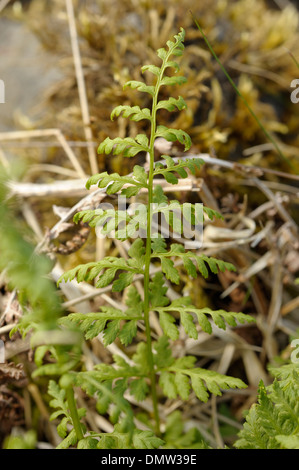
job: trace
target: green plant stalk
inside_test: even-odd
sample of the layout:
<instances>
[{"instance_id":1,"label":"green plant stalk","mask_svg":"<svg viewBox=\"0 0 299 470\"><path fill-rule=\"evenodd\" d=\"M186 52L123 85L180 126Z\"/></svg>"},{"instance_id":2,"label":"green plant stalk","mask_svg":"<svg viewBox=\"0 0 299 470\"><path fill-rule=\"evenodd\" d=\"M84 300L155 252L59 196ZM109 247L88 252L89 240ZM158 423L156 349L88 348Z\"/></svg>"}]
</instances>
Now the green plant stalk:
<instances>
[{"instance_id":1,"label":"green plant stalk","mask_svg":"<svg viewBox=\"0 0 299 470\"><path fill-rule=\"evenodd\" d=\"M292 52L288 50L288 52L294 62L298 69L299 69L299 63Z\"/></svg>"},{"instance_id":2,"label":"green plant stalk","mask_svg":"<svg viewBox=\"0 0 299 470\"><path fill-rule=\"evenodd\" d=\"M77 409L73 388L71 387L67 387L66 390L66 396L73 424L76 434L78 441L82 439L83 439L84 436L82 430L81 425L78 414Z\"/></svg>"},{"instance_id":3,"label":"green plant stalk","mask_svg":"<svg viewBox=\"0 0 299 470\"><path fill-rule=\"evenodd\" d=\"M273 145L281 158L286 161L289 166L293 168L292 164L281 151L277 143L264 127L260 120L250 106L233 81L218 57L215 52L209 41L192 12L190 12L195 23L197 27L201 33L205 42L211 53L221 68L226 77L238 95L242 100L250 113L255 120L258 124L260 128L268 139Z\"/></svg>"},{"instance_id":4,"label":"green plant stalk","mask_svg":"<svg viewBox=\"0 0 299 470\"><path fill-rule=\"evenodd\" d=\"M157 435L160 435L160 421L158 409L158 403L156 385L156 376L154 368L154 361L152 349L150 317L150 302L149 295L150 273L151 249L151 237L152 215L153 191L154 156L154 146L156 127L156 109L159 89L158 85L153 98L152 109L151 133L150 140L149 157L150 161L149 163L148 186L148 204L147 219L146 248L145 257L144 280L144 318L146 333L148 352L148 359L150 371L151 390L155 423L155 430Z\"/></svg>"},{"instance_id":5,"label":"green plant stalk","mask_svg":"<svg viewBox=\"0 0 299 470\"><path fill-rule=\"evenodd\" d=\"M149 161L148 188L148 202L147 223L146 246L145 260L144 277L144 318L148 350L148 359L150 370L151 391L152 395L153 407L155 422L155 431L158 436L160 435L160 423L156 385L156 378L152 348L151 334L151 330L149 317L150 313L150 302L149 295L150 273L151 249L152 206L153 200L153 187L154 165L154 146L156 131L156 118L158 98L161 81L165 71L165 64L172 53L172 49L171 48L163 62L159 76L158 75L152 104L151 129L149 151Z\"/></svg>"}]
</instances>

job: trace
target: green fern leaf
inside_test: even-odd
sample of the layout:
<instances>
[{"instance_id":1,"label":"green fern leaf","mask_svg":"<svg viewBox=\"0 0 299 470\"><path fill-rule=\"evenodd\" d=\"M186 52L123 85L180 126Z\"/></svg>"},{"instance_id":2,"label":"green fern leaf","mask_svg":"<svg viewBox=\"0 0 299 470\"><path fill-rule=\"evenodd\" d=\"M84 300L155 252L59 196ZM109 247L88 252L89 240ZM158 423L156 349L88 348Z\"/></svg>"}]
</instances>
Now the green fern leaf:
<instances>
[{"instance_id":1,"label":"green fern leaf","mask_svg":"<svg viewBox=\"0 0 299 470\"><path fill-rule=\"evenodd\" d=\"M164 280L163 275L160 271L153 276L153 277L149 287L150 287L150 298L151 306L153 307L164 306L169 304L169 300L167 296L165 295L167 292L168 288L164 285Z\"/></svg>"},{"instance_id":2,"label":"green fern leaf","mask_svg":"<svg viewBox=\"0 0 299 470\"><path fill-rule=\"evenodd\" d=\"M170 339L174 340L178 339L179 335L179 333L178 329L176 325L174 325L175 321L175 318L171 315L165 312L161 311L159 313L159 318L161 327L164 332L164 334L168 336Z\"/></svg>"},{"instance_id":3,"label":"green fern leaf","mask_svg":"<svg viewBox=\"0 0 299 470\"><path fill-rule=\"evenodd\" d=\"M131 80L132 81L128 81L124 86L124 90L127 87L129 87L133 89L136 89L141 92L145 92L149 94L153 97L155 92L155 88L156 87L152 86L145 85L145 83L139 81Z\"/></svg>"},{"instance_id":4,"label":"green fern leaf","mask_svg":"<svg viewBox=\"0 0 299 470\"><path fill-rule=\"evenodd\" d=\"M177 388L175 382L175 375L165 371L160 372L159 381L159 385L163 391L164 395L170 399L176 399L177 397Z\"/></svg>"},{"instance_id":5,"label":"green fern leaf","mask_svg":"<svg viewBox=\"0 0 299 470\"><path fill-rule=\"evenodd\" d=\"M163 273L167 276L165 277L175 284L179 284L180 280L180 276L178 271L174 266L174 262L166 257L162 257L161 260L161 266Z\"/></svg>"},{"instance_id":6,"label":"green fern leaf","mask_svg":"<svg viewBox=\"0 0 299 470\"><path fill-rule=\"evenodd\" d=\"M126 118L128 117L132 120L135 121L139 121L145 119L152 121L150 109L146 108L141 109L139 108L141 107L137 106L132 107L124 105L120 105L120 106L115 107L111 114L111 119L112 121L115 117L119 117L121 115Z\"/></svg>"},{"instance_id":7,"label":"green fern leaf","mask_svg":"<svg viewBox=\"0 0 299 470\"><path fill-rule=\"evenodd\" d=\"M142 66L141 69L142 73L145 73L143 72L148 71L157 76L159 76L161 72L161 68L153 65L144 65L146 66Z\"/></svg>"},{"instance_id":8,"label":"green fern leaf","mask_svg":"<svg viewBox=\"0 0 299 470\"><path fill-rule=\"evenodd\" d=\"M148 394L149 390L149 388L144 378L140 378L131 381L129 387L130 387L130 391L131 393L138 402L145 400Z\"/></svg>"},{"instance_id":9,"label":"green fern leaf","mask_svg":"<svg viewBox=\"0 0 299 470\"><path fill-rule=\"evenodd\" d=\"M181 318L181 322L187 334L192 338L197 339L198 333L195 327L192 314L196 316L199 324L205 333L212 334L212 328L211 323L207 316L208 315L212 317L212 319L219 328L226 329L226 323L231 326L236 326L238 321L239 323L250 322L255 322L254 318L241 312L228 312L221 310L214 311L207 307L199 309L191 305L190 304L190 298L180 298L178 302L174 301L169 305L164 307L158 306L159 307L152 306L159 314L171 312L178 312ZM164 334L168 335L167 329Z\"/></svg>"},{"instance_id":10,"label":"green fern leaf","mask_svg":"<svg viewBox=\"0 0 299 470\"><path fill-rule=\"evenodd\" d=\"M187 82L187 79L183 76L174 76L170 77L164 77L161 81L161 85L170 86L176 85L180 85Z\"/></svg>"},{"instance_id":11,"label":"green fern leaf","mask_svg":"<svg viewBox=\"0 0 299 470\"><path fill-rule=\"evenodd\" d=\"M170 347L168 338L165 336L160 336L158 340L154 343L153 348L155 352L154 357L154 361L157 368L161 370L170 366L174 363L174 359L172 356L172 352Z\"/></svg>"},{"instance_id":12,"label":"green fern leaf","mask_svg":"<svg viewBox=\"0 0 299 470\"><path fill-rule=\"evenodd\" d=\"M135 449L158 449L161 445L165 444L163 440L155 436L155 434L151 431L144 431L136 430L133 435L133 445Z\"/></svg>"},{"instance_id":13,"label":"green fern leaf","mask_svg":"<svg viewBox=\"0 0 299 470\"><path fill-rule=\"evenodd\" d=\"M298 396L299 394L299 383L298 364L290 364L277 368L270 368L275 378L273 384L267 386L261 381L259 385L257 403L252 406L246 416L246 420L234 446L241 449L276 449L285 448L287 449L298 448L299 410Z\"/></svg>"},{"instance_id":14,"label":"green fern leaf","mask_svg":"<svg viewBox=\"0 0 299 470\"><path fill-rule=\"evenodd\" d=\"M183 145L185 146L184 151L186 151L190 149L192 143L190 138L188 134L184 131L170 128L160 125L158 125L156 133L156 137L162 137L168 141L172 142L177 141L178 141Z\"/></svg>"},{"instance_id":15,"label":"green fern leaf","mask_svg":"<svg viewBox=\"0 0 299 470\"><path fill-rule=\"evenodd\" d=\"M190 392L190 385L188 376L183 374L179 372L175 374L175 383L177 391L177 394L184 400L188 400Z\"/></svg>"},{"instance_id":16,"label":"green fern leaf","mask_svg":"<svg viewBox=\"0 0 299 470\"><path fill-rule=\"evenodd\" d=\"M178 99L171 97L167 100L163 100L158 102L156 110L157 109L165 109L171 112L177 110L175 109L181 110L186 108L187 106L185 101L180 95ZM175 77L181 79L185 77Z\"/></svg>"},{"instance_id":17,"label":"green fern leaf","mask_svg":"<svg viewBox=\"0 0 299 470\"><path fill-rule=\"evenodd\" d=\"M149 150L148 146L145 146L137 142L137 137L134 139L129 137L123 138L116 138L111 140L108 136L100 145L98 148L98 153L107 155L113 153L113 155L123 154L123 156L128 157L132 157L141 152L148 152Z\"/></svg>"},{"instance_id":18,"label":"green fern leaf","mask_svg":"<svg viewBox=\"0 0 299 470\"><path fill-rule=\"evenodd\" d=\"M209 396L208 392L209 392L215 395L222 395L222 389L237 388L245 388L246 386L242 380L217 373L218 372L193 367L189 369L181 368L180 362L176 362L168 368L167 373L173 373L180 378L175 379L176 390L178 395L184 400L188 399L190 387L190 381L193 389L197 397L202 401L206 402Z\"/></svg>"},{"instance_id":19,"label":"green fern leaf","mask_svg":"<svg viewBox=\"0 0 299 470\"><path fill-rule=\"evenodd\" d=\"M142 273L141 269L137 267L138 261L131 259L127 261L123 259L115 257L107 257L98 262L91 262L86 264L80 265L69 271L68 271L61 276L58 281L58 285L63 281L67 282L72 280L77 279L77 282L90 281L99 276L96 286L102 288L109 284L114 277L117 271L120 270L128 271L127 276L120 275L120 280L114 281L113 286L114 289L119 289L123 286L129 285L132 281L134 273ZM102 270L107 270L108 274L101 274Z\"/></svg>"},{"instance_id":20,"label":"green fern leaf","mask_svg":"<svg viewBox=\"0 0 299 470\"><path fill-rule=\"evenodd\" d=\"M117 330L117 335L119 336L122 343L128 345L136 334L137 321L142 318L142 312L131 308L129 308L124 312L109 306L101 306L101 312L83 314L77 313L69 314L67 318L79 327L84 334L87 340L92 339L105 330L106 325L111 321L115 321L113 328L110 326L109 334L106 334L105 339L105 343L111 339L110 333ZM125 322L121 328L120 326L120 322ZM115 337L111 342L115 341ZM63 324L63 319L60 320Z\"/></svg>"}]
</instances>

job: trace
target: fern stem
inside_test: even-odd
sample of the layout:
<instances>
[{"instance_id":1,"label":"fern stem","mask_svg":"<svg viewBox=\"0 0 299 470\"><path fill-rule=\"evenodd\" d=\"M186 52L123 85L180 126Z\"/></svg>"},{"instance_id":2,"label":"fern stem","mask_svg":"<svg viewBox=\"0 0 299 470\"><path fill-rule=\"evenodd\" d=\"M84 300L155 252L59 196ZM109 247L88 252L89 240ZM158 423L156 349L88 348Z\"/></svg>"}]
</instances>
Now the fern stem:
<instances>
[{"instance_id":1,"label":"fern stem","mask_svg":"<svg viewBox=\"0 0 299 470\"><path fill-rule=\"evenodd\" d=\"M73 424L76 434L78 441L82 439L83 439L84 436L82 430L81 425L78 414L77 409L73 388L71 387L67 387L66 390L66 396Z\"/></svg>"},{"instance_id":2,"label":"fern stem","mask_svg":"<svg viewBox=\"0 0 299 470\"><path fill-rule=\"evenodd\" d=\"M155 431L157 435L160 435L160 421L158 409L158 403L156 385L156 376L154 366L154 360L153 356L151 335L150 318L150 300L149 295L150 273L151 249L151 237L152 215L153 191L154 163L154 147L156 128L156 111L159 89L160 76L158 79L155 89L152 106L152 113L151 130L149 152L149 156L150 162L149 162L148 185L148 199L147 222L146 245L144 277L144 318L146 333L148 352L148 361L150 370L151 392L152 397L155 422Z\"/></svg>"}]
</instances>

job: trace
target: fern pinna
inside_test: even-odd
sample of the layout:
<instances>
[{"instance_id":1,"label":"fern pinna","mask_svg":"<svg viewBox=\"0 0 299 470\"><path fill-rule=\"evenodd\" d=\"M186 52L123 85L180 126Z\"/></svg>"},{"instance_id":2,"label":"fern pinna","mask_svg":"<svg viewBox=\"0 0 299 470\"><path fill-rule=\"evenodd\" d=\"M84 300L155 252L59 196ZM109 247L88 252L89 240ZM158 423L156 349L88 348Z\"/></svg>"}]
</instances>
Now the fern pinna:
<instances>
[{"instance_id":1,"label":"fern pinna","mask_svg":"<svg viewBox=\"0 0 299 470\"><path fill-rule=\"evenodd\" d=\"M145 329L146 341L138 343L135 353L129 363L121 357L114 357L115 365L99 364L91 371L70 373L62 378L61 383L66 389L73 385L82 387L89 393L98 397L98 410L102 413L110 413L111 422L117 423L121 415L126 417L116 425L115 432L105 436L99 435L82 439L82 433L72 434L72 444L79 439L81 445L117 447L126 446L148 448L158 447L162 445L158 404L161 393L170 399L178 397L187 401L192 388L199 400L207 401L210 393L220 395L222 389L246 386L241 380L197 367L195 356L176 358L172 356L171 341L178 339L180 324L191 338L197 339L199 327L207 333L212 333L212 323L222 328L254 319L241 313L213 311L208 308L196 308L187 296L170 301L166 282L180 284L180 273L174 261L180 261L190 277L196 278L198 272L206 278L210 271L235 270L231 264L191 250L187 251L182 243L171 243L153 229L155 214L163 215L173 232L180 235L183 229L176 211L181 209L192 226L203 223L205 215L212 219L221 215L205 207L198 211L193 204L181 204L177 201L169 201L161 186L154 181L157 176L176 186L179 178L186 178L189 170L193 175L203 162L198 159L186 159L176 163L169 155L163 155L162 161L154 162L154 145L157 138L161 137L171 142L178 141L187 151L191 145L190 137L185 131L157 125L158 110L180 111L187 107L182 97L158 101L161 87L183 84L187 78L176 74L179 70L178 63L172 59L183 54L185 33L182 28L172 41L167 41L167 48L161 48L156 52L162 62L161 66L147 65L142 68L142 72L148 71L156 77L155 86L136 81L130 81L124 86L149 94L152 101L151 109L119 105L112 111L111 119L121 116L136 121L149 120L150 130L149 136L140 133L134 137L105 139L98 148L99 154L121 154L125 157L133 157L141 152L148 155L149 169L135 164L132 174L125 176L105 172L92 176L87 182L87 189L93 184L105 189L109 195L117 193L126 198L138 195L140 191L147 193L147 204L137 206L133 214L128 211L101 208L79 212L74 219L98 228L107 236L111 234L121 240L134 239L128 252L128 259L109 256L101 260L78 266L64 274L59 281L95 281L97 287L101 288L112 284L112 292L121 292L126 288L126 308L122 310L108 306L102 306L99 312L86 314L72 313L61 321L76 324L84 333L86 339L92 339L102 332L104 345L109 345L117 339L125 346L130 345L137 333L138 325L142 322ZM150 396L153 404L153 411L148 424L153 431L139 431L133 424L133 415L124 396L127 391L139 402ZM150 321L150 312L157 312L164 335L153 342ZM133 283L137 275L143 275L144 291L142 298ZM52 383L51 392L53 396L61 396ZM142 229L145 236L136 238L136 233ZM159 269L151 270L152 265ZM62 405L62 414L66 413Z\"/></svg>"}]
</instances>

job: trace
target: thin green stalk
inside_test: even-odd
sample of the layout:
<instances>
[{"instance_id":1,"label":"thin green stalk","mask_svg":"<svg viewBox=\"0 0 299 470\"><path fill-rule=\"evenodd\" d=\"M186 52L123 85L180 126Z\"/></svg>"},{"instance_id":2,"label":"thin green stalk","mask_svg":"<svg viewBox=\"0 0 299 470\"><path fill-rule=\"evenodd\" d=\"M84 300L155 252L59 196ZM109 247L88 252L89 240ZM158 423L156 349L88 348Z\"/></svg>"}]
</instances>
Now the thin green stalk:
<instances>
[{"instance_id":1,"label":"thin green stalk","mask_svg":"<svg viewBox=\"0 0 299 470\"><path fill-rule=\"evenodd\" d=\"M160 435L160 421L158 409L158 403L156 385L156 376L154 368L154 361L152 349L151 330L149 318L150 310L149 288L150 280L151 243L152 212L153 194L154 160L154 146L156 131L156 117L158 97L161 81L165 71L165 64L172 53L172 50L170 49L165 60L163 62L159 76L158 76L152 103L152 111L151 130L149 150L149 157L148 192L147 232L146 239L145 267L144 274L144 318L148 350L148 359L150 370L151 389L152 395L153 407L156 426L155 430L157 435Z\"/></svg>"},{"instance_id":2,"label":"thin green stalk","mask_svg":"<svg viewBox=\"0 0 299 470\"><path fill-rule=\"evenodd\" d=\"M152 349L151 330L149 317L150 313L150 300L149 295L150 273L151 249L151 237L152 215L153 191L154 154L154 146L156 126L156 111L158 92L158 87L156 87L156 92L153 99L152 110L151 135L150 140L150 148L149 155L150 159L148 181L148 200L147 223L146 246L145 260L144 277L144 318L148 350L148 359L150 371L151 390L153 405L154 416L155 420L156 434L160 436L160 421L158 409L158 403L156 385L156 376L154 368L154 361Z\"/></svg>"},{"instance_id":3,"label":"thin green stalk","mask_svg":"<svg viewBox=\"0 0 299 470\"><path fill-rule=\"evenodd\" d=\"M82 439L83 439L84 436L82 430L81 425L78 414L74 394L73 388L72 387L68 387L67 389L66 387L66 396L68 403L69 409L76 434L78 441Z\"/></svg>"},{"instance_id":4,"label":"thin green stalk","mask_svg":"<svg viewBox=\"0 0 299 470\"><path fill-rule=\"evenodd\" d=\"M299 63L292 52L289 50L288 51L288 52L294 62L298 69L299 69Z\"/></svg>"},{"instance_id":5,"label":"thin green stalk","mask_svg":"<svg viewBox=\"0 0 299 470\"><path fill-rule=\"evenodd\" d=\"M292 164L281 151L277 143L273 138L268 132L248 103L247 101L241 93L238 88L233 81L218 57L215 52L209 41L192 12L190 12L195 23L197 27L201 33L205 42L211 53L221 68L226 77L227 78L239 97L241 98L248 110L252 116L256 121L263 132L273 145L282 159L287 162L288 165L293 168Z\"/></svg>"}]
</instances>

